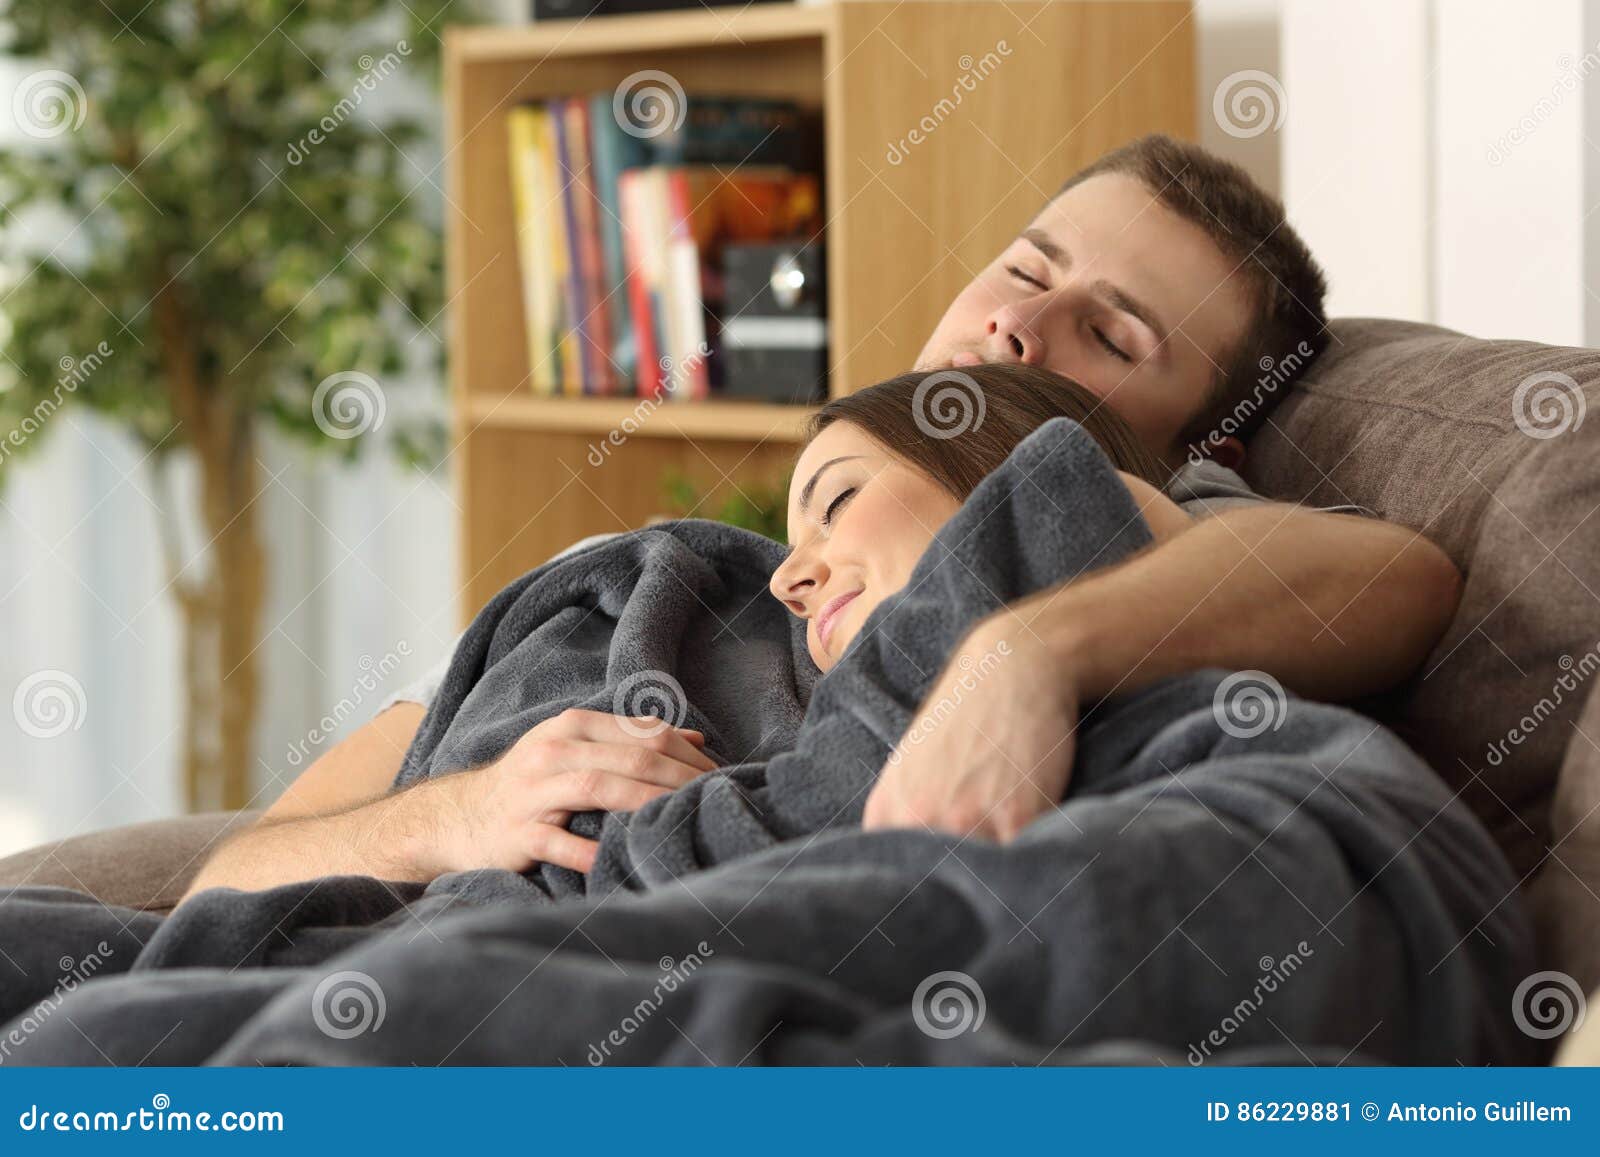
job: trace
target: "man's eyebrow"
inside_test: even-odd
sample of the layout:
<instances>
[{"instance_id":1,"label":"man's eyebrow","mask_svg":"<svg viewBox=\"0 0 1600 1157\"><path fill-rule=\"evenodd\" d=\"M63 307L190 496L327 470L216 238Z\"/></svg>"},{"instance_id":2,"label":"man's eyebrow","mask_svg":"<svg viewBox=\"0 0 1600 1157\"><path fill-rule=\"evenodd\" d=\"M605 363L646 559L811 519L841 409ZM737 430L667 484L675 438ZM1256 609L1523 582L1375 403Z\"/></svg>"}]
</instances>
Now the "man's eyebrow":
<instances>
[{"instance_id":1,"label":"man's eyebrow","mask_svg":"<svg viewBox=\"0 0 1600 1157\"><path fill-rule=\"evenodd\" d=\"M1138 319L1155 333L1159 343L1166 343L1168 336L1168 332L1150 308L1109 281L1102 279L1093 283L1092 290L1115 307Z\"/></svg>"},{"instance_id":2,"label":"man's eyebrow","mask_svg":"<svg viewBox=\"0 0 1600 1157\"><path fill-rule=\"evenodd\" d=\"M1031 244L1049 261L1064 270L1071 266L1071 255L1064 249L1046 232L1037 228L1029 228L1022 233L1022 238Z\"/></svg>"},{"instance_id":3,"label":"man's eyebrow","mask_svg":"<svg viewBox=\"0 0 1600 1157\"><path fill-rule=\"evenodd\" d=\"M799 508L802 514L806 512L816 487L822 475L831 467L839 463L859 458L861 455L848 455L833 458L823 463L813 474L803 487L799 497Z\"/></svg>"}]
</instances>

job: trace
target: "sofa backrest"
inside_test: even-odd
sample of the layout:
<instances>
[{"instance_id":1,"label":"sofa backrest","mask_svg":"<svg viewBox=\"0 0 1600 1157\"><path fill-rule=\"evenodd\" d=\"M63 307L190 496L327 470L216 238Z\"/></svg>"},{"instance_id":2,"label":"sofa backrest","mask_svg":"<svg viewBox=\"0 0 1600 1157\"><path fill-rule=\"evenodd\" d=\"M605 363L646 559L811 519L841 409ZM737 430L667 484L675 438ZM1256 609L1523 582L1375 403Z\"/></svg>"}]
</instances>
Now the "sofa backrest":
<instances>
[{"instance_id":1,"label":"sofa backrest","mask_svg":"<svg viewBox=\"0 0 1600 1157\"><path fill-rule=\"evenodd\" d=\"M1517 341L1481 340L1431 326L1375 319L1344 319L1331 324L1330 343L1250 444L1245 476L1265 495L1320 505L1353 502L1426 535L1449 554L1465 574L1464 596L1452 626L1416 677L1369 707L1407 739L1469 802L1495 834L1520 874L1551 867L1551 804L1559 776L1600 777L1600 732L1579 729L1579 713L1600 684L1600 413L1586 413L1600 383L1600 352ZM1594 865L1593 854L1572 855L1577 816L1567 816L1555 858ZM1566 799L1600 799L1591 783L1568 783ZM1599 878L1582 881L1591 903L1600 908Z\"/></svg>"}]
</instances>

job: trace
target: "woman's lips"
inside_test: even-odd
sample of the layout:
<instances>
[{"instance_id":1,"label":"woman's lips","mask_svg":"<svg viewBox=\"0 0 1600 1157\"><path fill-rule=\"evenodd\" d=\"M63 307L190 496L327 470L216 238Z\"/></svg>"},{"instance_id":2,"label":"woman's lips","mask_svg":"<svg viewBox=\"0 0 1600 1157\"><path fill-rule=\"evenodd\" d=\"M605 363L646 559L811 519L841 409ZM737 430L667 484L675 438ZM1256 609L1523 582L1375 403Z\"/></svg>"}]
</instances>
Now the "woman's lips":
<instances>
[{"instance_id":1,"label":"woman's lips","mask_svg":"<svg viewBox=\"0 0 1600 1157\"><path fill-rule=\"evenodd\" d=\"M819 614L817 620L817 632L819 641L824 650L829 650L829 643L834 624L841 609L861 593L860 589L836 597L828 602Z\"/></svg>"}]
</instances>

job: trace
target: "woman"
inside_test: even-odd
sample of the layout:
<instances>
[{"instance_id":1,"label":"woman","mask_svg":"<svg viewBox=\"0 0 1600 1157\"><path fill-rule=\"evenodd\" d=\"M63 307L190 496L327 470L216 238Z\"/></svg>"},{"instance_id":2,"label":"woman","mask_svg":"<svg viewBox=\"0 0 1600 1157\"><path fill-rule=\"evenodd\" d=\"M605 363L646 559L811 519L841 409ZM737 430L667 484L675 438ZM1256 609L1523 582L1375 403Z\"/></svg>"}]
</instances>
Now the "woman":
<instances>
[{"instance_id":1,"label":"woman","mask_svg":"<svg viewBox=\"0 0 1600 1157\"><path fill-rule=\"evenodd\" d=\"M576 810L631 811L713 769L700 733L671 728L644 735L636 722L593 711L567 711L531 729L495 762L393 793L398 766L423 717L422 708L405 703L390 709L314 763L267 812L261 823L227 842L198 873L186 896L217 885L252 890L328 875L351 874L424 882L449 872L489 866L522 872L540 861L587 872L596 844L565 829ZM808 651L821 671L830 669L857 635L873 607L905 585L918 559L967 495L1030 433L1055 417L1074 419L1095 438L1117 469L1157 540L1180 530L1190 521L1156 486L1162 470L1121 419L1082 387L1045 370L1025 366L980 364L957 373L904 375L826 404L813 419L789 495L788 530L794 549L772 578L771 592L807 624ZM969 418L960 428L944 428L952 404Z\"/></svg>"},{"instance_id":2,"label":"woman","mask_svg":"<svg viewBox=\"0 0 1600 1157\"><path fill-rule=\"evenodd\" d=\"M813 659L824 672L834 665L876 605L902 587L936 534L981 480L999 466L1024 437L1058 416L1078 422L1097 441L1121 475L1157 538L1168 536L1191 521L1158 488L1165 471L1118 414L1081 386L1049 371L1025 365L981 364L937 380L942 375L906 374L828 403L813 418L791 482L788 511L789 559L775 572L770 590L796 615L808 620L808 644ZM939 408L961 419L949 431L941 428Z\"/></svg>"}]
</instances>

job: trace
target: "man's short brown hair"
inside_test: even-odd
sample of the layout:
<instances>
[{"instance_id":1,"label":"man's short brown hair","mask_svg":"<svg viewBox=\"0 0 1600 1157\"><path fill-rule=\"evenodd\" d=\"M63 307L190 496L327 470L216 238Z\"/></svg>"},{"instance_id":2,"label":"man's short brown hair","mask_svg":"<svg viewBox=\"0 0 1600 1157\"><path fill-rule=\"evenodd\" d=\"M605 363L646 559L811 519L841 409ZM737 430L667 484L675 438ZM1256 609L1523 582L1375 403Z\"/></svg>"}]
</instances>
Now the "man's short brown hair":
<instances>
[{"instance_id":1,"label":"man's short brown hair","mask_svg":"<svg viewBox=\"0 0 1600 1157\"><path fill-rule=\"evenodd\" d=\"M1164 206L1203 229L1226 257L1235 262L1252 298L1252 315L1241 341L1219 360L1221 370L1207 403L1181 433L1184 446L1232 435L1244 438L1258 428L1290 383L1326 345L1325 275L1301 238L1287 223L1283 205L1241 168L1195 145L1155 133L1111 151L1066 180L1061 193L1098 174L1117 173L1138 179Z\"/></svg>"}]
</instances>

